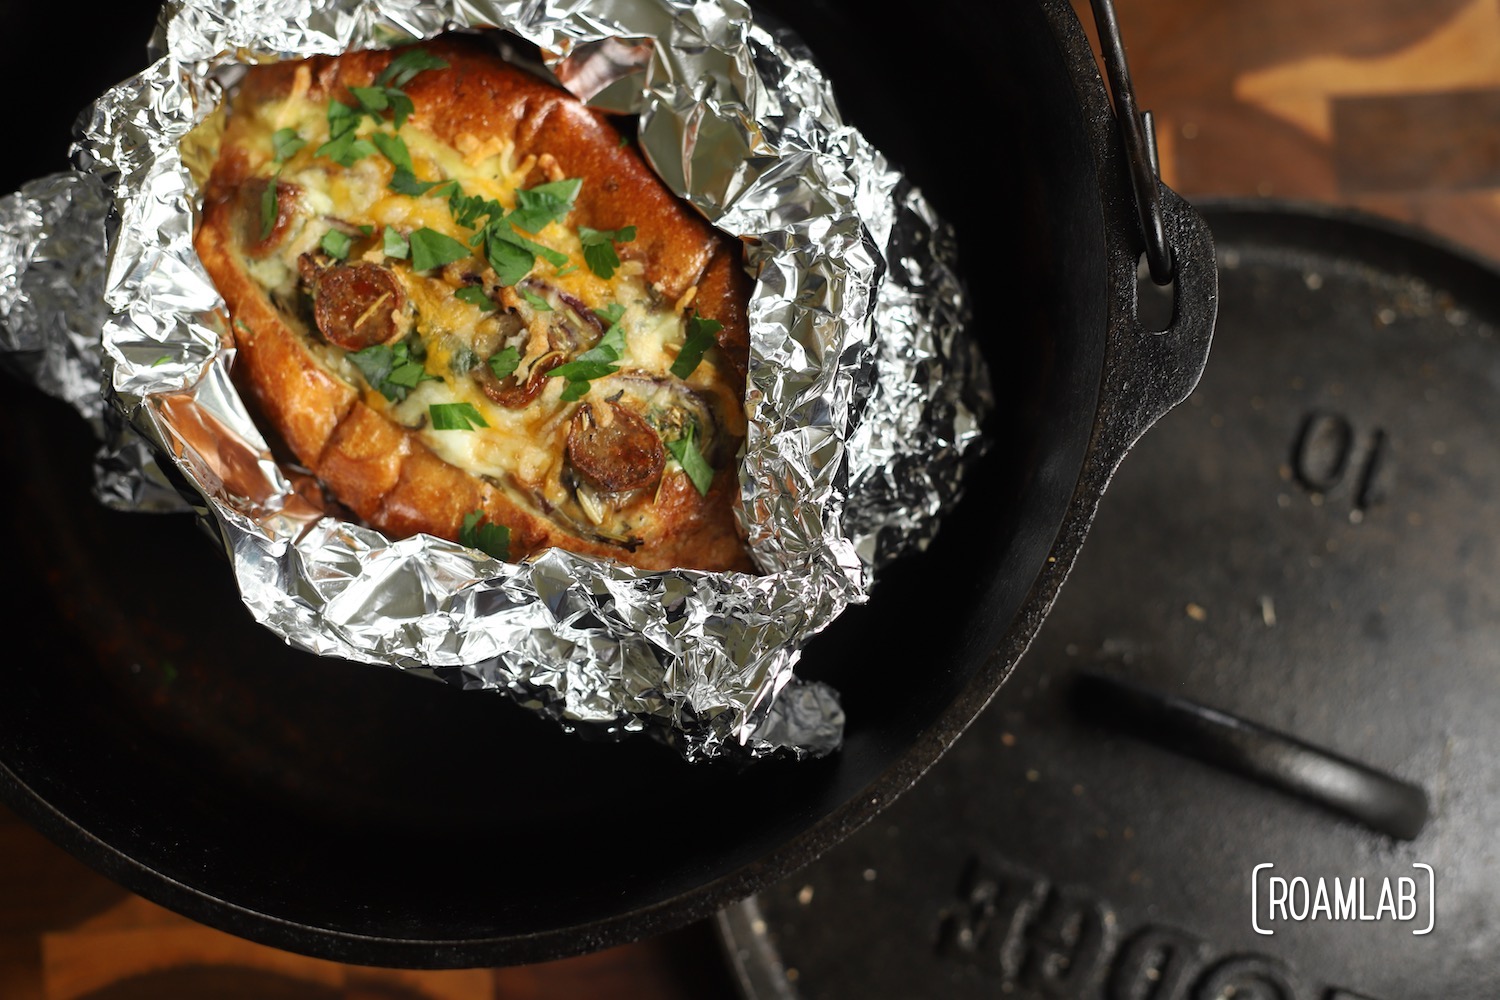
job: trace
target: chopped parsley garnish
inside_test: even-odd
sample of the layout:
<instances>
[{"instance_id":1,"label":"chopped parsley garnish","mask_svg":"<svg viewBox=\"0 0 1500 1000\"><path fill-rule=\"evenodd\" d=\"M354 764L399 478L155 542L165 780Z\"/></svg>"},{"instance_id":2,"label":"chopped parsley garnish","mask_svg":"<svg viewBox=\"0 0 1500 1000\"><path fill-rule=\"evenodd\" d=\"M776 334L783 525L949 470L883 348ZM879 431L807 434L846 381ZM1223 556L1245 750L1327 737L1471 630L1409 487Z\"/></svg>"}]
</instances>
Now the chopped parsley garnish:
<instances>
[{"instance_id":1,"label":"chopped parsley garnish","mask_svg":"<svg viewBox=\"0 0 1500 1000\"><path fill-rule=\"evenodd\" d=\"M596 314L612 323L594 346L573 360L550 371L547 376L565 378L567 383L561 396L562 401L574 401L581 398L588 392L590 381L619 372L619 367L612 363L621 360L625 350L624 334L619 322L624 313L623 307L616 303L604 310L596 310Z\"/></svg>"},{"instance_id":2,"label":"chopped parsley garnish","mask_svg":"<svg viewBox=\"0 0 1500 1000\"><path fill-rule=\"evenodd\" d=\"M621 262L614 245L617 242L629 242L635 239L636 231L634 226L627 226L616 230L607 231L597 230L586 227L579 227L579 234L586 263L596 275L606 280L612 277Z\"/></svg>"},{"instance_id":3,"label":"chopped parsley garnish","mask_svg":"<svg viewBox=\"0 0 1500 1000\"><path fill-rule=\"evenodd\" d=\"M371 139L382 154L396 167L398 171L403 170L410 174L414 174L415 170L408 148L403 140L397 135L380 132L372 133Z\"/></svg>"},{"instance_id":4,"label":"chopped parsley garnish","mask_svg":"<svg viewBox=\"0 0 1500 1000\"><path fill-rule=\"evenodd\" d=\"M367 238L372 236L374 231L374 225L365 224L357 227L362 234Z\"/></svg>"},{"instance_id":5,"label":"chopped parsley garnish","mask_svg":"<svg viewBox=\"0 0 1500 1000\"><path fill-rule=\"evenodd\" d=\"M465 286L455 291L455 297L465 302L475 306L485 311L495 311L499 306L478 286Z\"/></svg>"},{"instance_id":6,"label":"chopped parsley garnish","mask_svg":"<svg viewBox=\"0 0 1500 1000\"><path fill-rule=\"evenodd\" d=\"M390 108L390 100L384 87L349 87L350 93L356 98L362 110L378 119L382 114Z\"/></svg>"},{"instance_id":7,"label":"chopped parsley garnish","mask_svg":"<svg viewBox=\"0 0 1500 1000\"><path fill-rule=\"evenodd\" d=\"M350 167L359 160L376 152L375 146L368 140L357 137L356 133L363 115L360 111L331 97L327 111L330 140L318 148L316 155L325 156L345 167Z\"/></svg>"},{"instance_id":8,"label":"chopped parsley garnish","mask_svg":"<svg viewBox=\"0 0 1500 1000\"><path fill-rule=\"evenodd\" d=\"M715 320L702 318L695 313L688 318L686 338L670 370L672 374L681 379L687 379L697 368L707 350L716 344L716 335L722 328L722 324Z\"/></svg>"},{"instance_id":9,"label":"chopped parsley garnish","mask_svg":"<svg viewBox=\"0 0 1500 1000\"><path fill-rule=\"evenodd\" d=\"M511 346L503 349L490 357L487 363L490 370L496 378L502 380L514 374L519 365L521 358L518 348Z\"/></svg>"},{"instance_id":10,"label":"chopped parsley garnish","mask_svg":"<svg viewBox=\"0 0 1500 1000\"><path fill-rule=\"evenodd\" d=\"M695 444L693 430L691 426L682 438L665 443L667 450L683 469L700 494L706 496L712 484L714 472Z\"/></svg>"},{"instance_id":11,"label":"chopped parsley garnish","mask_svg":"<svg viewBox=\"0 0 1500 1000\"><path fill-rule=\"evenodd\" d=\"M454 190L449 196L449 210L456 222L467 228L481 229L478 223L480 218L498 219L505 214L503 207L497 201L478 195L466 195L455 185Z\"/></svg>"},{"instance_id":12,"label":"chopped parsley garnish","mask_svg":"<svg viewBox=\"0 0 1500 1000\"><path fill-rule=\"evenodd\" d=\"M320 242L321 249L330 256L339 260L346 260L352 246L352 239L348 234L336 229L330 229Z\"/></svg>"},{"instance_id":13,"label":"chopped parsley garnish","mask_svg":"<svg viewBox=\"0 0 1500 1000\"><path fill-rule=\"evenodd\" d=\"M548 301L538 294L527 289L519 289L519 292L523 299L531 305L537 312L548 312L553 311L552 307Z\"/></svg>"},{"instance_id":14,"label":"chopped parsley garnish","mask_svg":"<svg viewBox=\"0 0 1500 1000\"><path fill-rule=\"evenodd\" d=\"M471 256L471 249L461 242L429 228L424 227L412 233L409 238L412 268L417 271L423 271Z\"/></svg>"},{"instance_id":15,"label":"chopped parsley garnish","mask_svg":"<svg viewBox=\"0 0 1500 1000\"><path fill-rule=\"evenodd\" d=\"M371 140L358 138L356 133L360 123L367 116L380 123L388 111L398 132L414 110L413 102L401 88L422 70L446 68L446 62L421 50L412 49L398 54L370 87L350 87L349 91L358 105L352 106L330 97L327 113L330 139L316 151L316 155L325 156L346 167L376 151L377 145L396 164L398 178L404 170L408 176L412 175L409 154L405 155L405 168L387 148L395 137L377 135ZM399 156L405 153L405 145L401 143Z\"/></svg>"},{"instance_id":16,"label":"chopped parsley garnish","mask_svg":"<svg viewBox=\"0 0 1500 1000\"><path fill-rule=\"evenodd\" d=\"M410 47L400 51L374 81L376 87L402 88L421 71L447 68L449 64L444 60L420 48Z\"/></svg>"},{"instance_id":17,"label":"chopped parsley garnish","mask_svg":"<svg viewBox=\"0 0 1500 1000\"><path fill-rule=\"evenodd\" d=\"M272 137L272 143L274 158L277 163L282 163L291 158L297 152L306 145L306 140L302 138L296 129L288 127L277 130Z\"/></svg>"},{"instance_id":18,"label":"chopped parsley garnish","mask_svg":"<svg viewBox=\"0 0 1500 1000\"><path fill-rule=\"evenodd\" d=\"M481 511L475 511L465 515L459 534L459 544L479 550L500 561L507 561L509 556L510 531L506 526L487 521L485 514Z\"/></svg>"},{"instance_id":19,"label":"chopped parsley garnish","mask_svg":"<svg viewBox=\"0 0 1500 1000\"><path fill-rule=\"evenodd\" d=\"M485 235L491 244L498 240L512 244L526 250L534 257L541 257L559 268L569 263L565 254L527 238L508 225L511 218L507 216L499 225L487 225Z\"/></svg>"},{"instance_id":20,"label":"chopped parsley garnish","mask_svg":"<svg viewBox=\"0 0 1500 1000\"><path fill-rule=\"evenodd\" d=\"M278 176L273 175L269 180L261 198L260 210L261 220L260 240L264 241L268 239L273 231L278 214Z\"/></svg>"},{"instance_id":21,"label":"chopped parsley garnish","mask_svg":"<svg viewBox=\"0 0 1500 1000\"><path fill-rule=\"evenodd\" d=\"M398 259L407 259L410 249L408 241L401 233L390 226L386 226L383 231L383 251L386 256Z\"/></svg>"},{"instance_id":22,"label":"chopped parsley garnish","mask_svg":"<svg viewBox=\"0 0 1500 1000\"><path fill-rule=\"evenodd\" d=\"M411 171L398 167L388 185L389 189L397 193L417 197L425 194L446 182L439 181L420 181Z\"/></svg>"},{"instance_id":23,"label":"chopped parsley garnish","mask_svg":"<svg viewBox=\"0 0 1500 1000\"><path fill-rule=\"evenodd\" d=\"M617 323L608 328L594 347L578 356L577 361L599 361L607 363L617 361L623 356L625 346L623 332Z\"/></svg>"},{"instance_id":24,"label":"chopped parsley garnish","mask_svg":"<svg viewBox=\"0 0 1500 1000\"><path fill-rule=\"evenodd\" d=\"M534 233L571 210L582 182L576 178L550 182L516 192L517 208L509 213L496 200L465 194L456 182L449 180L429 189L425 182L403 177L398 176L389 186L396 190L398 180L412 189L400 193L442 193L446 188L450 212L459 225L476 230L469 244L477 249L495 271L502 286L514 286L528 275L539 257L561 269L569 264L567 255L529 239L522 232Z\"/></svg>"},{"instance_id":25,"label":"chopped parsley garnish","mask_svg":"<svg viewBox=\"0 0 1500 1000\"><path fill-rule=\"evenodd\" d=\"M414 357L408 343L404 341L394 345L375 345L347 355L371 386L393 402L401 402L421 381L440 380L439 376L428 374L420 360Z\"/></svg>"},{"instance_id":26,"label":"chopped parsley garnish","mask_svg":"<svg viewBox=\"0 0 1500 1000\"><path fill-rule=\"evenodd\" d=\"M434 404L429 405L429 413L434 430L458 430L465 431L489 426L477 409L471 403L462 402L458 403Z\"/></svg>"},{"instance_id":27,"label":"chopped parsley garnish","mask_svg":"<svg viewBox=\"0 0 1500 1000\"><path fill-rule=\"evenodd\" d=\"M562 219L572 208L582 182L579 177L541 184L529 189L521 189L516 192L517 207L507 218L517 228L533 234L539 233L548 223Z\"/></svg>"},{"instance_id":28,"label":"chopped parsley garnish","mask_svg":"<svg viewBox=\"0 0 1500 1000\"><path fill-rule=\"evenodd\" d=\"M278 213L278 198L279 176L285 162L307 143L294 128L281 128L272 135L273 158L277 168L269 180L261 198L260 210L261 214L261 230L260 237L262 241L268 239L274 229Z\"/></svg>"},{"instance_id":29,"label":"chopped parsley garnish","mask_svg":"<svg viewBox=\"0 0 1500 1000\"><path fill-rule=\"evenodd\" d=\"M588 393L590 381L619 372L619 366L605 362L581 357L548 372L548 377L563 377L568 381L560 397L564 401L576 401Z\"/></svg>"},{"instance_id":30,"label":"chopped parsley garnish","mask_svg":"<svg viewBox=\"0 0 1500 1000\"><path fill-rule=\"evenodd\" d=\"M524 248L499 238L487 241L486 258L491 267L495 270L499 283L504 286L512 286L524 279L530 272L535 263L535 256Z\"/></svg>"}]
</instances>

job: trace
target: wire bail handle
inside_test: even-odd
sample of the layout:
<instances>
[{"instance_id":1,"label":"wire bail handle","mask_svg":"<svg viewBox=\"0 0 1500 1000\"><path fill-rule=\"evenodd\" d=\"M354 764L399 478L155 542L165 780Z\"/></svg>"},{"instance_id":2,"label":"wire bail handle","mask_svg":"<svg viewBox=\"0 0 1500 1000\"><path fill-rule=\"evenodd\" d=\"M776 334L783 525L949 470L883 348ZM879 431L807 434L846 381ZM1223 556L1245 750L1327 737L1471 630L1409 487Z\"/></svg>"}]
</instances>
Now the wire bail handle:
<instances>
[{"instance_id":1,"label":"wire bail handle","mask_svg":"<svg viewBox=\"0 0 1500 1000\"><path fill-rule=\"evenodd\" d=\"M1116 117L1121 127L1142 236L1151 277L1157 285L1169 285L1175 278L1175 261L1166 235L1159 184L1159 168L1153 121L1150 112L1138 112L1118 22L1111 0L1090 0L1098 31Z\"/></svg>"}]
</instances>

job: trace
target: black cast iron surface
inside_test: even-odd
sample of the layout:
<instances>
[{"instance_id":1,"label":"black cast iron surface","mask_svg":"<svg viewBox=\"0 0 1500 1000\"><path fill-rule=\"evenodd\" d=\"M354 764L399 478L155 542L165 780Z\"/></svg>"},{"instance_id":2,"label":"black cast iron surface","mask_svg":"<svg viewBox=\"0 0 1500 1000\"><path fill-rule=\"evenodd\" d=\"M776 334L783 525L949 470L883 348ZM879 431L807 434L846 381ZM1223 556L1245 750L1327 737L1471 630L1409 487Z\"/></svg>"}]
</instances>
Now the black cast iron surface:
<instances>
[{"instance_id":1,"label":"black cast iron surface","mask_svg":"<svg viewBox=\"0 0 1500 1000\"><path fill-rule=\"evenodd\" d=\"M387 670L294 654L252 623L235 596L228 568L188 520L104 513L88 497L90 448L84 428L61 407L13 385L0 395L0 462L26 473L0 494L0 524L12 570L31 585L4 606L11 666L0 674L0 796L84 860L149 898L236 934L323 957L381 965L450 966L519 963L587 951L698 919L818 856L906 790L947 748L1005 679L1043 619L1077 552L1109 475L1134 439L1192 388L1205 360L1214 314L1213 244L1192 209L1164 190L1165 223L1179 269L1180 309L1167 335L1147 334L1134 319L1134 271L1142 246L1115 123L1084 34L1063 0L971 12L983 25L983 59L955 58L950 69L1011 128L1026 156L954 158L904 123L919 120L938 134L963 134L972 113L965 103L931 101L866 56L889 41L883 28L837 4L771 4L823 57L848 112L956 221L986 351L995 367L1002 406L991 427L994 445L932 550L890 572L871 604L851 611L808 649L805 671L840 688L850 721L844 751L822 762L690 767L646 739L604 746L563 734L498 697L459 692ZM89 21L70 39L75 61L88 66L87 48L118 49L113 27ZM1028 251L1019 266L998 272L985 252L1000 234ZM62 166L27 147L30 176ZM0 45L23 46L30 36L0 33ZM911 38L913 48L938 51L937 38ZM976 189L1017 195L974 200Z\"/></svg>"},{"instance_id":2,"label":"black cast iron surface","mask_svg":"<svg viewBox=\"0 0 1500 1000\"><path fill-rule=\"evenodd\" d=\"M1010 685L911 794L813 867L759 895L759 914L741 910L732 938L754 962L760 998L1063 997L1115 1000L1487 1000L1494 997L1500 946L1494 891L1500 883L1500 761L1494 750L1500 703L1500 458L1500 275L1472 259L1381 223L1315 211L1228 204L1204 209L1220 249L1222 305L1212 361L1194 396L1151 431L1117 475L1067 588ZM1432 817L1388 834L1328 809L1338 780L1289 791L1249 779L1173 731L1159 704L1093 690L1080 714L1080 680L1095 675L1219 709L1240 726L1266 727L1426 793ZM1366 881L1368 922L1271 919L1267 896L1271 877ZM1417 913L1403 923L1378 910L1382 879L1413 878ZM755 940L758 915L770 940Z\"/></svg>"}]
</instances>

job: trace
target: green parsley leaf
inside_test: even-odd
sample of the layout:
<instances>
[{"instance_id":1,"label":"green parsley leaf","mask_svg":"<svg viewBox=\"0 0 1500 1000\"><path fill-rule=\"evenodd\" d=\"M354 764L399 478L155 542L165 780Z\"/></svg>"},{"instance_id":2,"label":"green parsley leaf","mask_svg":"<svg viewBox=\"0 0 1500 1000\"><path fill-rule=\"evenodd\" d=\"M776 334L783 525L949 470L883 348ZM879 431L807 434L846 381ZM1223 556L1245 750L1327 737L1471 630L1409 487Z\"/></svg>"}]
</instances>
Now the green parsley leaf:
<instances>
[{"instance_id":1,"label":"green parsley leaf","mask_svg":"<svg viewBox=\"0 0 1500 1000\"><path fill-rule=\"evenodd\" d=\"M434 430L470 430L489 426L477 409L469 402L444 404L430 404L429 412Z\"/></svg>"},{"instance_id":2,"label":"green parsley leaf","mask_svg":"<svg viewBox=\"0 0 1500 1000\"><path fill-rule=\"evenodd\" d=\"M510 531L508 527L487 521L483 511L475 511L466 515L459 533L459 544L479 550L502 562L508 560L509 554Z\"/></svg>"},{"instance_id":3,"label":"green parsley leaf","mask_svg":"<svg viewBox=\"0 0 1500 1000\"><path fill-rule=\"evenodd\" d=\"M560 395L560 399L565 402L571 402L580 399L589 392L590 385L589 381L584 380L568 381Z\"/></svg>"},{"instance_id":4,"label":"green parsley leaf","mask_svg":"<svg viewBox=\"0 0 1500 1000\"><path fill-rule=\"evenodd\" d=\"M380 132L376 132L371 135L371 139L378 149L396 168L414 174L414 168L410 153L404 141L397 135Z\"/></svg>"},{"instance_id":5,"label":"green parsley leaf","mask_svg":"<svg viewBox=\"0 0 1500 1000\"><path fill-rule=\"evenodd\" d=\"M332 139L317 150L315 155L324 156L345 167L350 167L359 160L375 154L376 148L367 140L357 137L352 130L337 139Z\"/></svg>"},{"instance_id":6,"label":"green parsley leaf","mask_svg":"<svg viewBox=\"0 0 1500 1000\"><path fill-rule=\"evenodd\" d=\"M567 255L523 236L511 226L503 224L489 224L485 230L492 239L498 239L523 247L537 257L541 257L559 269L568 263ZM504 222L509 222L511 217L507 216Z\"/></svg>"},{"instance_id":7,"label":"green parsley leaf","mask_svg":"<svg viewBox=\"0 0 1500 1000\"><path fill-rule=\"evenodd\" d=\"M598 359L589 359L581 357L549 371L547 376L565 378L570 382L589 381L619 372L619 367Z\"/></svg>"},{"instance_id":8,"label":"green parsley leaf","mask_svg":"<svg viewBox=\"0 0 1500 1000\"><path fill-rule=\"evenodd\" d=\"M422 354L420 342L416 340L411 346L405 341L394 345L375 345L347 355L372 387L394 402L400 402L406 398L410 390L423 381L441 381L440 376L428 374L418 357Z\"/></svg>"},{"instance_id":9,"label":"green parsley leaf","mask_svg":"<svg viewBox=\"0 0 1500 1000\"><path fill-rule=\"evenodd\" d=\"M320 242L321 249L335 259L344 260L348 257L352 244L352 239L348 234L336 229L330 229Z\"/></svg>"},{"instance_id":10,"label":"green parsley leaf","mask_svg":"<svg viewBox=\"0 0 1500 1000\"><path fill-rule=\"evenodd\" d=\"M527 289L519 289L520 296L526 301L538 312L548 312L553 311L552 306L540 295Z\"/></svg>"},{"instance_id":11,"label":"green parsley leaf","mask_svg":"<svg viewBox=\"0 0 1500 1000\"><path fill-rule=\"evenodd\" d=\"M260 239L263 241L269 238L274 228L278 213L278 199L277 190L279 181L277 176L271 176L262 195L260 207L261 225Z\"/></svg>"},{"instance_id":12,"label":"green parsley leaf","mask_svg":"<svg viewBox=\"0 0 1500 1000\"><path fill-rule=\"evenodd\" d=\"M387 95L393 114L394 127L399 130L414 111L414 105L410 98L403 92L399 90L388 90Z\"/></svg>"},{"instance_id":13,"label":"green parsley leaf","mask_svg":"<svg viewBox=\"0 0 1500 1000\"><path fill-rule=\"evenodd\" d=\"M535 255L525 248L501 239L488 239L486 243L486 258L496 273L498 282L504 286L512 286L524 279L535 264Z\"/></svg>"},{"instance_id":14,"label":"green parsley leaf","mask_svg":"<svg viewBox=\"0 0 1500 1000\"><path fill-rule=\"evenodd\" d=\"M449 198L450 211L456 222L467 228L482 228L478 225L480 218L485 218L487 223L502 218L505 214L505 210L497 201L477 195L466 195L455 185L454 192Z\"/></svg>"},{"instance_id":15,"label":"green parsley leaf","mask_svg":"<svg viewBox=\"0 0 1500 1000\"><path fill-rule=\"evenodd\" d=\"M634 226L628 226L612 231L595 230L587 227L579 227L579 234L586 263L595 274L607 280L612 277L621 262L614 245L617 242L629 242L635 239L636 231Z\"/></svg>"},{"instance_id":16,"label":"green parsley leaf","mask_svg":"<svg viewBox=\"0 0 1500 1000\"><path fill-rule=\"evenodd\" d=\"M383 393L388 386L396 386L407 390L415 388L421 381L441 381L440 377L426 373L423 363L415 361L407 361L394 367L387 377L382 388Z\"/></svg>"},{"instance_id":17,"label":"green parsley leaf","mask_svg":"<svg viewBox=\"0 0 1500 1000\"><path fill-rule=\"evenodd\" d=\"M490 357L487 362L488 366L497 379L504 379L514 374L519 365L520 359L520 352L516 347L512 346L503 349Z\"/></svg>"},{"instance_id":18,"label":"green parsley leaf","mask_svg":"<svg viewBox=\"0 0 1500 1000\"><path fill-rule=\"evenodd\" d=\"M306 144L306 140L299 135L296 129L288 127L277 130L272 137L272 143L275 162L281 163L289 159Z\"/></svg>"},{"instance_id":19,"label":"green parsley leaf","mask_svg":"<svg viewBox=\"0 0 1500 1000\"><path fill-rule=\"evenodd\" d=\"M369 385L379 391L395 365L393 348L387 345L374 345L356 352L347 353L348 359L358 368Z\"/></svg>"},{"instance_id":20,"label":"green parsley leaf","mask_svg":"<svg viewBox=\"0 0 1500 1000\"><path fill-rule=\"evenodd\" d=\"M699 451L693 439L693 431L690 426L688 432L684 437L666 443L666 448L683 469L700 494L706 496L710 490L714 476L714 471Z\"/></svg>"},{"instance_id":21,"label":"green parsley leaf","mask_svg":"<svg viewBox=\"0 0 1500 1000\"><path fill-rule=\"evenodd\" d=\"M429 228L424 227L412 233L409 238L412 268L417 271L423 271L471 256L471 249L461 242Z\"/></svg>"},{"instance_id":22,"label":"green parsley leaf","mask_svg":"<svg viewBox=\"0 0 1500 1000\"><path fill-rule=\"evenodd\" d=\"M387 188L400 194L416 197L426 194L443 183L439 181L421 181L411 172L398 166Z\"/></svg>"},{"instance_id":23,"label":"green parsley leaf","mask_svg":"<svg viewBox=\"0 0 1500 1000\"><path fill-rule=\"evenodd\" d=\"M517 207L508 218L515 227L530 233L539 233L549 222L561 220L572 208L582 181L576 178L542 184L529 189L516 190Z\"/></svg>"},{"instance_id":24,"label":"green parsley leaf","mask_svg":"<svg viewBox=\"0 0 1500 1000\"><path fill-rule=\"evenodd\" d=\"M389 102L386 91L383 87L349 87L350 92L356 99L363 110L378 119L389 107Z\"/></svg>"},{"instance_id":25,"label":"green parsley leaf","mask_svg":"<svg viewBox=\"0 0 1500 1000\"><path fill-rule=\"evenodd\" d=\"M575 362L602 362L607 363L617 361L623 356L625 346L623 332L618 325L613 325L607 330L594 347L578 356Z\"/></svg>"},{"instance_id":26,"label":"green parsley leaf","mask_svg":"<svg viewBox=\"0 0 1500 1000\"><path fill-rule=\"evenodd\" d=\"M383 233L383 251L386 256L398 259L406 259L410 251L409 245L405 237L401 233L390 226L385 226Z\"/></svg>"},{"instance_id":27,"label":"green parsley leaf","mask_svg":"<svg viewBox=\"0 0 1500 1000\"><path fill-rule=\"evenodd\" d=\"M357 109L343 103L335 98L330 98L329 106L326 110L326 116L329 128L330 138L338 138L357 128L362 116Z\"/></svg>"},{"instance_id":28,"label":"green parsley leaf","mask_svg":"<svg viewBox=\"0 0 1500 1000\"><path fill-rule=\"evenodd\" d=\"M569 265L558 270L555 276L560 277L567 275L578 269L576 264L569 264Z\"/></svg>"},{"instance_id":29,"label":"green parsley leaf","mask_svg":"<svg viewBox=\"0 0 1500 1000\"><path fill-rule=\"evenodd\" d=\"M595 314L607 323L612 326L619 323L625 311L624 307L618 303L612 303L604 309L598 309L594 310Z\"/></svg>"},{"instance_id":30,"label":"green parsley leaf","mask_svg":"<svg viewBox=\"0 0 1500 1000\"><path fill-rule=\"evenodd\" d=\"M374 225L365 224L357 227L362 234L367 238L372 236L374 231Z\"/></svg>"},{"instance_id":31,"label":"green parsley leaf","mask_svg":"<svg viewBox=\"0 0 1500 1000\"><path fill-rule=\"evenodd\" d=\"M485 311L494 311L499 307L495 304L480 286L466 286L455 291L455 296L461 300Z\"/></svg>"},{"instance_id":32,"label":"green parsley leaf","mask_svg":"<svg viewBox=\"0 0 1500 1000\"><path fill-rule=\"evenodd\" d=\"M362 115L358 110L335 99L330 99L327 114L330 140L318 148L315 155L328 157L343 166L348 167L361 158L374 154L375 148L368 140L357 138L356 133Z\"/></svg>"},{"instance_id":33,"label":"green parsley leaf","mask_svg":"<svg viewBox=\"0 0 1500 1000\"><path fill-rule=\"evenodd\" d=\"M435 56L420 48L410 47L400 51L374 81L375 86L401 88L421 71L447 68L449 64L439 57Z\"/></svg>"},{"instance_id":34,"label":"green parsley leaf","mask_svg":"<svg viewBox=\"0 0 1500 1000\"><path fill-rule=\"evenodd\" d=\"M722 324L717 321L700 317L695 312L688 320L686 338L670 370L673 375L685 380L696 370L707 350L716 344L716 335L722 328Z\"/></svg>"}]
</instances>

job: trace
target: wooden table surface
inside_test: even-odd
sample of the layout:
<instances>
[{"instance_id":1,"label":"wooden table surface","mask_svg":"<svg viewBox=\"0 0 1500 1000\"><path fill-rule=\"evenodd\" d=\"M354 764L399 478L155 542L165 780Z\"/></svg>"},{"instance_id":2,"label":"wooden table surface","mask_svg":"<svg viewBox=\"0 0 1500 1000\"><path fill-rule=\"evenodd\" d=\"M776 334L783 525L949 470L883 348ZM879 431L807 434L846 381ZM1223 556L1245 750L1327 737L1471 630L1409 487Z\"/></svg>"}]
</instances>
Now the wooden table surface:
<instances>
[{"instance_id":1,"label":"wooden table surface","mask_svg":"<svg viewBox=\"0 0 1500 1000\"><path fill-rule=\"evenodd\" d=\"M1344 204L1421 225L1500 262L1500 0L1220 0L1117 0L1140 105L1157 114L1164 180L1184 196L1264 196ZM350 967L276 951L208 929L133 896L74 860L0 808L0 999L15 1000L234 998L375 998L415 1000L589 996L715 997L732 992L707 924L591 956L517 969L417 972Z\"/></svg>"}]
</instances>

